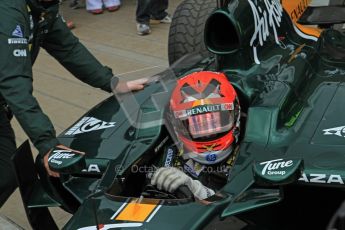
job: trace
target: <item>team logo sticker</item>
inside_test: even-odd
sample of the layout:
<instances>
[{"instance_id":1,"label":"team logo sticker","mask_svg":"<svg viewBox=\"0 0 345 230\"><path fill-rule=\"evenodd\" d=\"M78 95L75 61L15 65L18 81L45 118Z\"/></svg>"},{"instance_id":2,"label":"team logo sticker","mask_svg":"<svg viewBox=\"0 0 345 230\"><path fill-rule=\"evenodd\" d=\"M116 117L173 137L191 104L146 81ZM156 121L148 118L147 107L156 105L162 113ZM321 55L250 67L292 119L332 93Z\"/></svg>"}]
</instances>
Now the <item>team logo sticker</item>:
<instances>
[{"instance_id":1,"label":"team logo sticker","mask_svg":"<svg viewBox=\"0 0 345 230\"><path fill-rule=\"evenodd\" d=\"M16 57L26 57L27 55L27 53L25 49L16 49L13 51L13 55Z\"/></svg>"},{"instance_id":2,"label":"team logo sticker","mask_svg":"<svg viewBox=\"0 0 345 230\"><path fill-rule=\"evenodd\" d=\"M65 161L67 160L68 161L77 155L70 150L54 150L50 156L49 156L48 160L49 164L53 164L60 165Z\"/></svg>"},{"instance_id":3,"label":"team logo sticker","mask_svg":"<svg viewBox=\"0 0 345 230\"><path fill-rule=\"evenodd\" d=\"M68 130L66 131L65 135L67 136L85 133L94 131L98 130L107 129L113 127L114 127L116 122L109 122L103 121L93 117L84 117L76 124Z\"/></svg>"},{"instance_id":4,"label":"team logo sticker","mask_svg":"<svg viewBox=\"0 0 345 230\"><path fill-rule=\"evenodd\" d=\"M334 135L342 137L345 137L345 126L341 126L339 127L332 128L326 129L324 129L323 132L324 132L323 135Z\"/></svg>"},{"instance_id":5,"label":"team logo sticker","mask_svg":"<svg viewBox=\"0 0 345 230\"><path fill-rule=\"evenodd\" d=\"M217 158L216 154L209 154L206 156L206 160L209 162L214 162L218 159Z\"/></svg>"},{"instance_id":6,"label":"team logo sticker","mask_svg":"<svg viewBox=\"0 0 345 230\"><path fill-rule=\"evenodd\" d=\"M9 38L8 40L8 44L28 44L28 42L26 38Z\"/></svg>"},{"instance_id":7,"label":"team logo sticker","mask_svg":"<svg viewBox=\"0 0 345 230\"><path fill-rule=\"evenodd\" d=\"M48 162L50 168L54 171L62 173L71 173L74 171L79 171L85 168L85 162L84 158L85 152L82 152L75 150L70 149L64 146L63 146L58 145L49 155Z\"/></svg>"},{"instance_id":8,"label":"team logo sticker","mask_svg":"<svg viewBox=\"0 0 345 230\"><path fill-rule=\"evenodd\" d=\"M254 164L254 173L256 182L260 183L271 184L286 184L291 183L297 180L300 176L302 171L303 165L303 161L300 159L273 159L267 161L259 162Z\"/></svg>"},{"instance_id":9,"label":"team logo sticker","mask_svg":"<svg viewBox=\"0 0 345 230\"><path fill-rule=\"evenodd\" d=\"M12 31L12 36L19 37L19 38L23 38L23 33L20 25L17 25L13 32Z\"/></svg>"}]
</instances>

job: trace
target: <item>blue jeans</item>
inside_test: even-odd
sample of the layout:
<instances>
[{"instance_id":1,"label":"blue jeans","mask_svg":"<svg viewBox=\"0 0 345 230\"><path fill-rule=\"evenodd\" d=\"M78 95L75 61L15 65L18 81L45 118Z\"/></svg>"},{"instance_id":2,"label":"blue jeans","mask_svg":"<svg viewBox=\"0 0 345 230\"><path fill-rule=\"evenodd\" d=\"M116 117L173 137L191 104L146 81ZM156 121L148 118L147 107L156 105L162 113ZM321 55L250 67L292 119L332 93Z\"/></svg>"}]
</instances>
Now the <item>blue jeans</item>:
<instances>
[{"instance_id":1,"label":"blue jeans","mask_svg":"<svg viewBox=\"0 0 345 230\"><path fill-rule=\"evenodd\" d=\"M149 24L150 17L157 20L160 20L167 16L167 14L166 10L168 7L168 0L138 0L137 3L136 16L136 20L138 23L145 24Z\"/></svg>"}]
</instances>

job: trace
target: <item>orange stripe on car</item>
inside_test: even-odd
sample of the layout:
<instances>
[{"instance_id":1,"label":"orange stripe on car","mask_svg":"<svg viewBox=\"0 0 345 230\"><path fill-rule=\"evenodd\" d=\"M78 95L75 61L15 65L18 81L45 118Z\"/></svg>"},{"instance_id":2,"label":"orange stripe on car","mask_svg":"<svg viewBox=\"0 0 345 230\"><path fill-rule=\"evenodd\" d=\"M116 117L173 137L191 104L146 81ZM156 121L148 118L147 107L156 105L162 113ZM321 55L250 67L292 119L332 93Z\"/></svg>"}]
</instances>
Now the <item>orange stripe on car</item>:
<instances>
[{"instance_id":1,"label":"orange stripe on car","mask_svg":"<svg viewBox=\"0 0 345 230\"><path fill-rule=\"evenodd\" d=\"M129 203L127 205L119 214L115 219L116 220L128 221L143 222L152 214L158 205L159 201L160 200L145 200L141 201L138 199L134 199L136 200L133 200Z\"/></svg>"}]
</instances>

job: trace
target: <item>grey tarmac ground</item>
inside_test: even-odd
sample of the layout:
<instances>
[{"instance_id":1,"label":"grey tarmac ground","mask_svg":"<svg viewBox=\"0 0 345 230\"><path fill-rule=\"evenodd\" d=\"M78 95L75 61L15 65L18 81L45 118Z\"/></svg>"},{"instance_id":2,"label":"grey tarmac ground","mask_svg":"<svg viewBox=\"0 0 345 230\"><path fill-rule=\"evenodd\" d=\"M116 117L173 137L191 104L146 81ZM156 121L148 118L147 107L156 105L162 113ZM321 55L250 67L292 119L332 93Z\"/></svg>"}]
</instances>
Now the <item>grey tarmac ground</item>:
<instances>
[{"instance_id":1,"label":"grey tarmac ground","mask_svg":"<svg viewBox=\"0 0 345 230\"><path fill-rule=\"evenodd\" d=\"M107 12L101 15L94 15L87 13L85 9L81 9L73 10L69 8L69 0L65 0L61 6L61 11L65 19L71 20L77 25L73 31L75 35L79 37L83 44L105 65L111 67L115 74L126 75L126 73L156 66L168 66L167 44L168 38L169 25L165 24L152 25L152 34L145 36L138 36L136 33L135 12L136 0L123 0L122 5L119 11L111 13ZM33 69L34 75L34 94L37 98L46 114L50 117L58 134L67 128L93 106L109 96L109 94L91 87L77 80L58 63L44 51L42 50ZM18 190L17 189L7 202L0 210L0 230L25 229L31 229L27 220ZM71 215L58 208L50 208L51 211L59 227L62 227L69 219ZM19 145L27 139L27 137L14 119L13 124L16 134L17 145ZM172 14L181 0L170 0L169 4L168 12ZM328 5L329 0L314 0L312 5ZM17 224L20 228L14 226L10 219ZM33 148L35 155L37 151ZM344 1L342 0L332 0L335 1Z\"/></svg>"}]
</instances>

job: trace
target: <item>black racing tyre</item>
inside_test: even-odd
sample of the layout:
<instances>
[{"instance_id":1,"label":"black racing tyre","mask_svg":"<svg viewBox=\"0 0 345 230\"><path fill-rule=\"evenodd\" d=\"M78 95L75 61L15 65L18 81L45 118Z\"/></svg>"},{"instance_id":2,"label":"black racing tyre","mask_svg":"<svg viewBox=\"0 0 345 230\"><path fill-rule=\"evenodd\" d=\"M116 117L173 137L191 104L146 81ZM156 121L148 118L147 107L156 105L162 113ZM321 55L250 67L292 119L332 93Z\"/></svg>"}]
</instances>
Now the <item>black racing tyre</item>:
<instances>
[{"instance_id":1,"label":"black racing tyre","mask_svg":"<svg viewBox=\"0 0 345 230\"><path fill-rule=\"evenodd\" d=\"M168 48L169 63L171 64L181 57L188 53L193 52L206 51L204 40L204 27L206 20L211 12L216 8L217 4L217 0L185 0L179 4L175 11L169 31Z\"/></svg>"}]
</instances>

